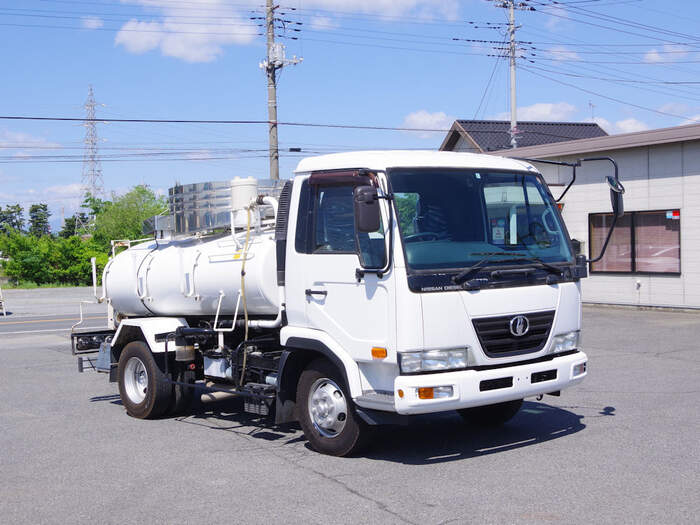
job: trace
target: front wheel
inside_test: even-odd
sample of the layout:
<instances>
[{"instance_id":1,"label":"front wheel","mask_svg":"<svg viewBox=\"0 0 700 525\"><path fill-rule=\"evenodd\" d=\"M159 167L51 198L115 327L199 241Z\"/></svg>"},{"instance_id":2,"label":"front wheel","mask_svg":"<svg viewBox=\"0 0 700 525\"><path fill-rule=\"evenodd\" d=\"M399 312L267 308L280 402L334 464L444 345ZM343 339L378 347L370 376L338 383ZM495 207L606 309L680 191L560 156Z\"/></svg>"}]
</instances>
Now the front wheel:
<instances>
[{"instance_id":1,"label":"front wheel","mask_svg":"<svg viewBox=\"0 0 700 525\"><path fill-rule=\"evenodd\" d=\"M365 443L368 429L364 422L356 415L348 390L337 369L324 359L318 359L311 362L301 375L298 383L296 403L299 421L310 444L316 451L333 456L345 456L359 451Z\"/></svg>"},{"instance_id":2,"label":"front wheel","mask_svg":"<svg viewBox=\"0 0 700 525\"><path fill-rule=\"evenodd\" d=\"M496 427L501 425L513 418L522 406L523 400L521 399L495 404L458 410L459 415L468 423L479 426L492 427Z\"/></svg>"}]
</instances>

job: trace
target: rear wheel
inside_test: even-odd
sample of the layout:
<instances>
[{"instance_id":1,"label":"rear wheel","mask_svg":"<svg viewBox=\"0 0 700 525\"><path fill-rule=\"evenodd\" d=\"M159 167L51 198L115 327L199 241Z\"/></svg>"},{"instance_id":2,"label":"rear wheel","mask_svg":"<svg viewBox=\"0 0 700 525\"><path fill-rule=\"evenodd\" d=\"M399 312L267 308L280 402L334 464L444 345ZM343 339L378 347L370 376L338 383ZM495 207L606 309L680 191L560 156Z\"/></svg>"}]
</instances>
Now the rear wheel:
<instances>
[{"instance_id":1,"label":"rear wheel","mask_svg":"<svg viewBox=\"0 0 700 525\"><path fill-rule=\"evenodd\" d=\"M331 363L324 359L318 359L311 362L301 375L298 383L296 404L299 422L310 444L316 451L333 456L345 456L359 451L366 442L368 427L356 414L346 386L339 372Z\"/></svg>"},{"instance_id":2,"label":"rear wheel","mask_svg":"<svg viewBox=\"0 0 700 525\"><path fill-rule=\"evenodd\" d=\"M168 382L166 376L157 365L146 343L139 341L134 341L126 345L120 356L118 368L118 383L121 400L128 414L139 419L156 418L163 414L170 406L173 394L172 384Z\"/></svg>"},{"instance_id":3,"label":"rear wheel","mask_svg":"<svg viewBox=\"0 0 700 525\"><path fill-rule=\"evenodd\" d=\"M458 410L459 415L468 423L479 426L492 427L496 427L501 425L513 418L522 406L523 399L495 404Z\"/></svg>"}]
</instances>

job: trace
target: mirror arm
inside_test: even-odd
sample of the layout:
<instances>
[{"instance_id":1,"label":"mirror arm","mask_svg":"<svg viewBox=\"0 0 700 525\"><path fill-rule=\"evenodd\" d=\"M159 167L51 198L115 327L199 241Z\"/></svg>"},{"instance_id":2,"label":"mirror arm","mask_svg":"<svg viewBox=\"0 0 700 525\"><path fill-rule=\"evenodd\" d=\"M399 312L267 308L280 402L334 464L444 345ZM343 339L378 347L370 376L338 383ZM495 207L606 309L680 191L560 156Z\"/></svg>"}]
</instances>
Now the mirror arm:
<instances>
[{"instance_id":1,"label":"mirror arm","mask_svg":"<svg viewBox=\"0 0 700 525\"><path fill-rule=\"evenodd\" d=\"M389 212L388 228L389 238L389 245L386 265L380 269L373 269L357 268L355 272L356 281L360 282L366 274L375 274L381 279L391 268L393 260L393 212L391 204L393 200L393 194L387 194L376 197L379 199L385 199L389 204L388 208Z\"/></svg>"},{"instance_id":2,"label":"mirror arm","mask_svg":"<svg viewBox=\"0 0 700 525\"><path fill-rule=\"evenodd\" d=\"M603 257L605 253L613 232L615 228L617 220L617 215L613 213L613 220L600 253L598 256L593 259L586 260L587 263L590 264L600 261Z\"/></svg>"},{"instance_id":3,"label":"mirror arm","mask_svg":"<svg viewBox=\"0 0 700 525\"><path fill-rule=\"evenodd\" d=\"M576 168L581 166L581 158L574 163L567 162L563 161L555 161L539 159L516 157L512 157L516 160L520 160L532 163L540 163L552 165L572 167L572 178L562 193L555 201L556 203L560 202L575 182L576 178Z\"/></svg>"}]
</instances>

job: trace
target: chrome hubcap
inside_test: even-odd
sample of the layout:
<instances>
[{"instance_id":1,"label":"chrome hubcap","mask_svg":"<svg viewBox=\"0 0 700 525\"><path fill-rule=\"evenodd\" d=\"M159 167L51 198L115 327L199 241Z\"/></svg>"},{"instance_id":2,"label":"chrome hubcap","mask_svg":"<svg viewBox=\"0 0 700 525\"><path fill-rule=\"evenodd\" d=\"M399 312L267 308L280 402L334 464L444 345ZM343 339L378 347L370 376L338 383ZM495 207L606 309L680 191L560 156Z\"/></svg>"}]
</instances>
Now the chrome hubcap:
<instances>
[{"instance_id":1,"label":"chrome hubcap","mask_svg":"<svg viewBox=\"0 0 700 525\"><path fill-rule=\"evenodd\" d=\"M131 357L127 363L124 374L124 386L129 400L136 404L142 403L147 394L148 380L148 374L144 364L138 357Z\"/></svg>"},{"instance_id":2,"label":"chrome hubcap","mask_svg":"<svg viewBox=\"0 0 700 525\"><path fill-rule=\"evenodd\" d=\"M333 381L327 378L320 378L314 382L311 388L308 404L308 409L310 417L316 429L321 435L331 438L338 436L344 428L347 418L347 403L340 387Z\"/></svg>"}]
</instances>

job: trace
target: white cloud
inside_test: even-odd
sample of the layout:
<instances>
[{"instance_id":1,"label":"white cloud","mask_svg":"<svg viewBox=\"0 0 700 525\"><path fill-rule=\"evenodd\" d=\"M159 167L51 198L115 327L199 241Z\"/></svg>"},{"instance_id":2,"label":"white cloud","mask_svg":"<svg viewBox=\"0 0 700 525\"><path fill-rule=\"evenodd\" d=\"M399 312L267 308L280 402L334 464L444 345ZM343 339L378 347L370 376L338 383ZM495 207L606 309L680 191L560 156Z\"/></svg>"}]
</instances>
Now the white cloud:
<instances>
[{"instance_id":1,"label":"white cloud","mask_svg":"<svg viewBox=\"0 0 700 525\"><path fill-rule=\"evenodd\" d=\"M661 56L658 51L659 50L653 49L652 49L645 54L643 60L648 63L655 63L662 62L663 60Z\"/></svg>"},{"instance_id":2,"label":"white cloud","mask_svg":"<svg viewBox=\"0 0 700 525\"><path fill-rule=\"evenodd\" d=\"M573 50L567 47L562 45L563 46L555 46L549 49L548 52L555 60L560 61L573 61L580 60L580 55Z\"/></svg>"},{"instance_id":3,"label":"white cloud","mask_svg":"<svg viewBox=\"0 0 700 525\"><path fill-rule=\"evenodd\" d=\"M310 22L312 29L320 31L329 31L338 27L340 27L338 23L329 17L325 16L313 16Z\"/></svg>"},{"instance_id":4,"label":"white cloud","mask_svg":"<svg viewBox=\"0 0 700 525\"><path fill-rule=\"evenodd\" d=\"M588 122L593 122L597 124L605 131L609 134L613 134L615 129L613 124L608 120L602 117L593 117L595 118L585 120Z\"/></svg>"},{"instance_id":5,"label":"white cloud","mask_svg":"<svg viewBox=\"0 0 700 525\"><path fill-rule=\"evenodd\" d=\"M94 16L86 16L81 18L82 26L87 29L97 29L103 27L104 24L101 18Z\"/></svg>"},{"instance_id":6,"label":"white cloud","mask_svg":"<svg viewBox=\"0 0 700 525\"><path fill-rule=\"evenodd\" d=\"M696 124L700 123L700 114L698 114L690 117L682 122L681 123L680 125L685 125Z\"/></svg>"},{"instance_id":7,"label":"white cloud","mask_svg":"<svg viewBox=\"0 0 700 525\"><path fill-rule=\"evenodd\" d=\"M661 52L655 48L651 49L644 55L643 60L648 63L674 62L688 56L689 50L687 46L676 44L663 44Z\"/></svg>"},{"instance_id":8,"label":"white cloud","mask_svg":"<svg viewBox=\"0 0 700 525\"><path fill-rule=\"evenodd\" d=\"M122 0L126 3L132 3L156 10L160 16L158 20L144 21L132 19L122 26L115 38L115 45L122 45L130 53L141 54L158 48L163 55L181 59L190 62L211 62L223 53L223 46L235 44L243 45L251 43L257 35L258 31L254 21L249 20L249 14L242 6L240 12L221 0L192 0L188 5L197 4L202 14L196 18L197 23L192 23L183 16L183 10L170 0ZM250 2L252 8L256 6L255 2Z\"/></svg>"},{"instance_id":9,"label":"white cloud","mask_svg":"<svg viewBox=\"0 0 700 525\"><path fill-rule=\"evenodd\" d=\"M408 115L404 118L403 127L422 131L416 132L420 138L432 138L438 133L443 133L450 128L455 119L454 117L450 116L443 112L437 112L431 113L425 110L419 110ZM425 130L437 130L434 132Z\"/></svg>"},{"instance_id":10,"label":"white cloud","mask_svg":"<svg viewBox=\"0 0 700 525\"><path fill-rule=\"evenodd\" d=\"M677 115L681 115L689 111L690 108L685 104L681 103L674 102L670 102L663 105L657 109L662 112L675 114Z\"/></svg>"},{"instance_id":11,"label":"white cloud","mask_svg":"<svg viewBox=\"0 0 700 525\"><path fill-rule=\"evenodd\" d=\"M569 120L577 111L577 107L565 102L559 102L557 103L538 103L528 106L517 108L517 114L518 120L527 121L543 121L552 122ZM504 112L492 117L496 120L510 120L510 112Z\"/></svg>"},{"instance_id":12,"label":"white cloud","mask_svg":"<svg viewBox=\"0 0 700 525\"><path fill-rule=\"evenodd\" d=\"M650 129L649 125L641 121L634 118L630 118L619 120L614 123L602 117L597 117L585 120L588 122L595 122L609 134L631 133L633 132L644 131Z\"/></svg>"},{"instance_id":13,"label":"white cloud","mask_svg":"<svg viewBox=\"0 0 700 525\"><path fill-rule=\"evenodd\" d=\"M195 152L186 153L185 157L190 160L206 160L212 156L211 150L206 149L202 149Z\"/></svg>"},{"instance_id":14,"label":"white cloud","mask_svg":"<svg viewBox=\"0 0 700 525\"><path fill-rule=\"evenodd\" d=\"M563 22L568 21L569 17L568 13L563 7L553 6L545 12L550 15L545 25L549 29L557 29Z\"/></svg>"},{"instance_id":15,"label":"white cloud","mask_svg":"<svg viewBox=\"0 0 700 525\"><path fill-rule=\"evenodd\" d=\"M60 185L56 185L48 187L43 190L45 194L54 196L55 198L76 197L80 198L84 191L83 186L79 183L72 183L74 184Z\"/></svg>"},{"instance_id":16,"label":"white cloud","mask_svg":"<svg viewBox=\"0 0 700 525\"><path fill-rule=\"evenodd\" d=\"M622 133L629 133L643 131L650 129L647 124L638 120L634 118L630 118L622 120L616 122L615 125L617 132Z\"/></svg>"},{"instance_id":17,"label":"white cloud","mask_svg":"<svg viewBox=\"0 0 700 525\"><path fill-rule=\"evenodd\" d=\"M437 15L453 19L459 12L459 0L331 0L305 0L304 6L307 10L315 8L341 12L357 12L378 14L388 16L396 16L408 13L413 13L423 18L432 18Z\"/></svg>"},{"instance_id":18,"label":"white cloud","mask_svg":"<svg viewBox=\"0 0 700 525\"><path fill-rule=\"evenodd\" d=\"M226 45L248 45L256 39L261 30L257 26L260 20L250 20L252 11L263 15L260 0L240 0L233 4L225 0L189 0L185 10L171 0L120 0L124 3L138 5L155 14L148 20L132 19L125 23L115 37L115 45L124 47L130 53L141 54L158 49L163 55L181 59L190 62L211 62L221 55ZM459 0L332 0L306 0L303 8L345 13L354 12L391 16L404 15L408 13L425 18L440 16L455 20L459 11ZM330 14L318 14L312 18L311 27L317 30L330 30L339 26L339 22ZM197 19L186 19L187 12L198 12Z\"/></svg>"},{"instance_id":19,"label":"white cloud","mask_svg":"<svg viewBox=\"0 0 700 525\"><path fill-rule=\"evenodd\" d=\"M41 149L55 149L60 148L60 144L48 141L44 138L31 135L26 133L3 130L0 133L0 148L7 149L30 149L34 148Z\"/></svg>"}]
</instances>

